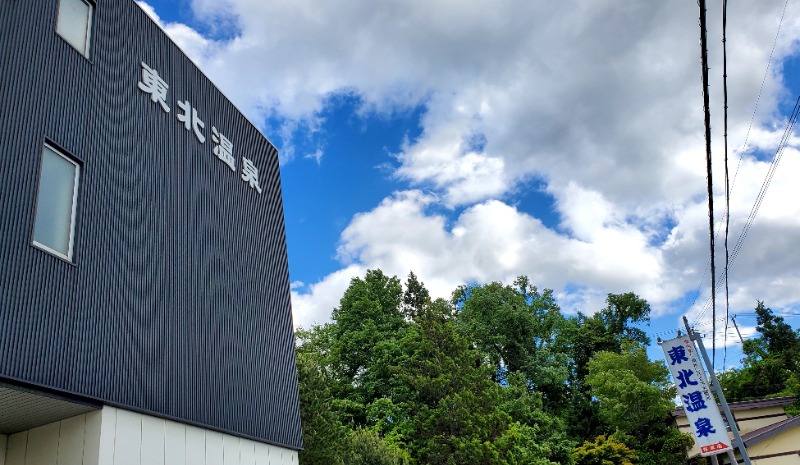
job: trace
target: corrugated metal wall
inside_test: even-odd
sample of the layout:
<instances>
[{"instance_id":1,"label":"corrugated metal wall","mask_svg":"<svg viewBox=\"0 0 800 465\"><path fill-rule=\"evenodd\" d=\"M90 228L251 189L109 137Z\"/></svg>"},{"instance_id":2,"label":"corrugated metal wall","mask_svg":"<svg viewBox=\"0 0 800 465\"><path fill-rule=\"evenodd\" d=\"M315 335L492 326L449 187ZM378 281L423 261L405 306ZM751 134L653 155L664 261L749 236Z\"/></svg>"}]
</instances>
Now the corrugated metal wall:
<instances>
[{"instance_id":1,"label":"corrugated metal wall","mask_svg":"<svg viewBox=\"0 0 800 465\"><path fill-rule=\"evenodd\" d=\"M295 448L301 445L287 259L277 152L132 1L102 0L96 4L90 58L85 58L55 33L57 0L39 1L5 0L0 3L0 265L0 378L24 381ZM31 246L38 170L42 147L47 139L82 162L73 264ZM143 61L169 84L167 113L138 88ZM177 120L179 100L189 100L205 123L203 144ZM232 140L238 171L233 172L213 154L212 125ZM261 196L241 179L243 155L259 168Z\"/></svg>"}]
</instances>

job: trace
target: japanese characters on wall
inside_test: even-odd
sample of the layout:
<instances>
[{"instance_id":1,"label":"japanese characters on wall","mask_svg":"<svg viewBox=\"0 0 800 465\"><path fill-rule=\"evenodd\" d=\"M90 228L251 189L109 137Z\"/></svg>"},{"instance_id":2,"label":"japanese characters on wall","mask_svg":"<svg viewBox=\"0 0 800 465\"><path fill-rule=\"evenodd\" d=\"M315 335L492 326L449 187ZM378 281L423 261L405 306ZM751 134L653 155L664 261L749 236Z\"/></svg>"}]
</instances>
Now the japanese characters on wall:
<instances>
[{"instance_id":1,"label":"japanese characters on wall","mask_svg":"<svg viewBox=\"0 0 800 465\"><path fill-rule=\"evenodd\" d=\"M167 82L159 75L157 71L142 61L141 79L137 86L142 92L149 94L152 102L158 104L165 113L170 113L171 109L167 102L169 86ZM176 115L179 122L183 123L184 128L188 131L192 131L200 144L205 144L206 138L204 132L205 122L201 120L197 109L187 100L183 101L179 100L175 103L180 111ZM234 153L234 145L216 126L211 126L211 139L214 144L213 151L214 155L235 173L237 169ZM249 184L249 187L261 194L262 190L259 184L259 172L253 161L243 156L242 161L242 167L241 180Z\"/></svg>"},{"instance_id":2,"label":"japanese characters on wall","mask_svg":"<svg viewBox=\"0 0 800 465\"><path fill-rule=\"evenodd\" d=\"M662 342L661 346L664 351L668 367L674 380L694 436L702 456L707 456L722 453L732 449L732 445L727 432L727 426L723 420L716 402L710 390L706 375L693 341L687 335L670 340Z\"/></svg>"},{"instance_id":3,"label":"japanese characters on wall","mask_svg":"<svg viewBox=\"0 0 800 465\"><path fill-rule=\"evenodd\" d=\"M15 423L0 431L0 465L81 463L81 456L98 463L213 463L297 465L298 451L303 450L280 164L277 150L136 2L109 0L45 0L33 2L0 2L3 23L0 79L15 86L0 85L0 113L4 118L2 152L15 155L0 158L0 174L4 189L0 208L0 255L3 267L0 284L0 306L0 416Z\"/></svg>"}]
</instances>

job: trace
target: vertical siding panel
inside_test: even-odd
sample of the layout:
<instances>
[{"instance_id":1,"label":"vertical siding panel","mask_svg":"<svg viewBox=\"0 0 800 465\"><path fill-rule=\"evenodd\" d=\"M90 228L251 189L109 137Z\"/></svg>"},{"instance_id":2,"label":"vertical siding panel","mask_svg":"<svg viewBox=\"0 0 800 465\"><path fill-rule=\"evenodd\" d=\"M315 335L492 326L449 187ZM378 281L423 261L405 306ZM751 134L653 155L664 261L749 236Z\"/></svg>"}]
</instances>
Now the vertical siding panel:
<instances>
[{"instance_id":1,"label":"vertical siding panel","mask_svg":"<svg viewBox=\"0 0 800 465\"><path fill-rule=\"evenodd\" d=\"M116 427L118 409L106 405L101 411L101 416L99 436L98 461L98 465L114 465L117 425Z\"/></svg>"},{"instance_id":2,"label":"vertical siding panel","mask_svg":"<svg viewBox=\"0 0 800 465\"><path fill-rule=\"evenodd\" d=\"M5 465L5 460L7 444L7 439L8 439L7 435L0 434L0 465Z\"/></svg>"},{"instance_id":3,"label":"vertical siding panel","mask_svg":"<svg viewBox=\"0 0 800 465\"><path fill-rule=\"evenodd\" d=\"M223 465L240 465L241 446L241 442L240 438L226 434L223 437Z\"/></svg>"},{"instance_id":4,"label":"vertical siding panel","mask_svg":"<svg viewBox=\"0 0 800 465\"><path fill-rule=\"evenodd\" d=\"M206 432L199 428L192 426L186 426L186 465L206 465Z\"/></svg>"},{"instance_id":5,"label":"vertical siding panel","mask_svg":"<svg viewBox=\"0 0 800 465\"><path fill-rule=\"evenodd\" d=\"M205 465L224 465L223 460L223 435L220 433L212 431L205 431Z\"/></svg>"},{"instance_id":6,"label":"vertical siding panel","mask_svg":"<svg viewBox=\"0 0 800 465\"><path fill-rule=\"evenodd\" d=\"M114 465L144 465L141 459L142 435L142 416L119 408L116 413L116 423L114 449Z\"/></svg>"},{"instance_id":7,"label":"vertical siding panel","mask_svg":"<svg viewBox=\"0 0 800 465\"><path fill-rule=\"evenodd\" d=\"M56 465L57 461L59 438L60 422L55 422L50 424L31 429L28 434L25 458L25 465Z\"/></svg>"},{"instance_id":8,"label":"vertical siding panel","mask_svg":"<svg viewBox=\"0 0 800 465\"><path fill-rule=\"evenodd\" d=\"M241 442L240 465L256 465L256 443L253 441L243 439Z\"/></svg>"},{"instance_id":9,"label":"vertical siding panel","mask_svg":"<svg viewBox=\"0 0 800 465\"><path fill-rule=\"evenodd\" d=\"M8 436L6 458L6 465L25 465L25 460L27 448L28 431L24 431L19 433L13 434Z\"/></svg>"},{"instance_id":10,"label":"vertical siding panel","mask_svg":"<svg viewBox=\"0 0 800 465\"><path fill-rule=\"evenodd\" d=\"M107 407L102 410L93 411L85 414L85 433L84 452L83 459L80 463L83 465L100 465L101 437L103 418L103 410L110 409L110 407Z\"/></svg>"},{"instance_id":11,"label":"vertical siding panel","mask_svg":"<svg viewBox=\"0 0 800 465\"><path fill-rule=\"evenodd\" d=\"M186 458L187 443L186 426L182 424L172 421L166 421L165 428L165 434L164 457L163 462L167 465L195 465L192 463L187 463Z\"/></svg>"},{"instance_id":12,"label":"vertical siding panel","mask_svg":"<svg viewBox=\"0 0 800 465\"><path fill-rule=\"evenodd\" d=\"M60 427L57 451L57 465L63 465L82 464L84 455L84 448L86 433L86 415L82 414L77 416L60 421Z\"/></svg>"},{"instance_id":13,"label":"vertical siding panel","mask_svg":"<svg viewBox=\"0 0 800 465\"><path fill-rule=\"evenodd\" d=\"M255 465L271 465L270 460L270 446L266 444L259 443L254 444L255 460Z\"/></svg>"},{"instance_id":14,"label":"vertical siding panel","mask_svg":"<svg viewBox=\"0 0 800 465\"><path fill-rule=\"evenodd\" d=\"M156 418L149 416L142 416L141 463L148 465L165 465L165 420Z\"/></svg>"}]
</instances>

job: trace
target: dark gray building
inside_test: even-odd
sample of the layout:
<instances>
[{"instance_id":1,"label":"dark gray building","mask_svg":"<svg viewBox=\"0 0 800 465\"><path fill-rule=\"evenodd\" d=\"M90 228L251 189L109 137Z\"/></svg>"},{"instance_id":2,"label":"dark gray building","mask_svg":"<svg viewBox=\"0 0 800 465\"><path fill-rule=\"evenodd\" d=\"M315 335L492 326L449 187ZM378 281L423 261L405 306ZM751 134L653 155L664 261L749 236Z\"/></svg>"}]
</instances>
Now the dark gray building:
<instances>
[{"instance_id":1,"label":"dark gray building","mask_svg":"<svg viewBox=\"0 0 800 465\"><path fill-rule=\"evenodd\" d=\"M65 463L102 464L296 464L301 437L285 235L277 151L132 0L8 0L0 2L0 269L0 465Z\"/></svg>"}]
</instances>

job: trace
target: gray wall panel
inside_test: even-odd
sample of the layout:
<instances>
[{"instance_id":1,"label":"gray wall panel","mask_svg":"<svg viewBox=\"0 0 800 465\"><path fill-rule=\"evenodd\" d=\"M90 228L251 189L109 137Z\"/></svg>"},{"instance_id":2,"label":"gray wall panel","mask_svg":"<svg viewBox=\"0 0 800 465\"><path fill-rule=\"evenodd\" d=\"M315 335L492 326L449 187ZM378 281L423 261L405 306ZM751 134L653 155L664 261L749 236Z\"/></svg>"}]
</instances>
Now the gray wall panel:
<instances>
[{"instance_id":1,"label":"gray wall panel","mask_svg":"<svg viewBox=\"0 0 800 465\"><path fill-rule=\"evenodd\" d=\"M0 378L34 384L290 447L301 447L287 257L277 151L132 1L100 0L96 6L90 59L86 59L55 33L57 0L34 2L0 1L0 85L0 186ZM73 264L31 246L39 160L45 139L56 144L82 163ZM138 88L143 60L169 83L167 114ZM190 100L205 124L203 145L178 120L178 100ZM235 173L213 155L212 124L233 141L237 167ZM253 160L258 169L263 193L259 194L240 179L243 155Z\"/></svg>"}]
</instances>

